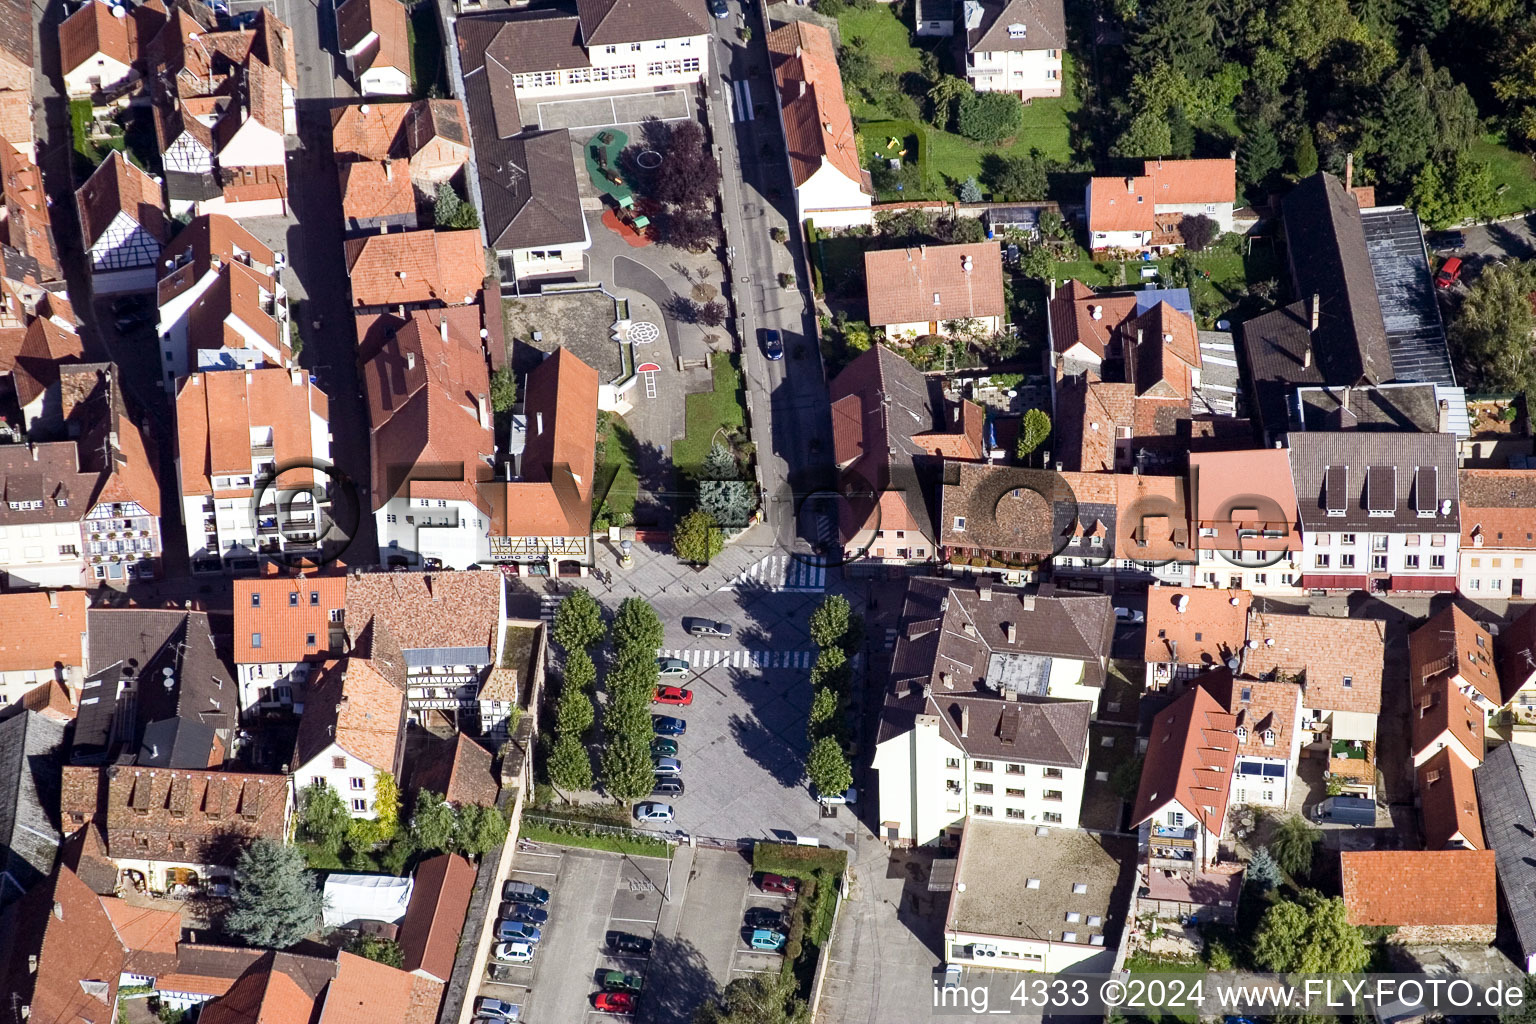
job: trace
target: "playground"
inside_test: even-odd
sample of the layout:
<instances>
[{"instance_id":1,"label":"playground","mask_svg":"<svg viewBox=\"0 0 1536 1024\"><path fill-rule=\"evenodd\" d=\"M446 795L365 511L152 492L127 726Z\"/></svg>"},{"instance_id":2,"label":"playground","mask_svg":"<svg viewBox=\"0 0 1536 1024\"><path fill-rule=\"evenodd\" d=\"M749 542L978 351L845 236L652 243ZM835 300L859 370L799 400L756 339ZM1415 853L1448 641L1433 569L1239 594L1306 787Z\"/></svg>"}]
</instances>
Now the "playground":
<instances>
[{"instance_id":1,"label":"playground","mask_svg":"<svg viewBox=\"0 0 1536 1024\"><path fill-rule=\"evenodd\" d=\"M629 246L639 248L653 243L649 229L654 208L645 199L638 199L619 166L619 155L629 143L628 134L616 128L599 131L584 147L585 166L592 185L605 199L605 208L601 218L604 226L618 234ZM643 166L646 158L652 158L659 164L660 156L648 150L638 157Z\"/></svg>"}]
</instances>

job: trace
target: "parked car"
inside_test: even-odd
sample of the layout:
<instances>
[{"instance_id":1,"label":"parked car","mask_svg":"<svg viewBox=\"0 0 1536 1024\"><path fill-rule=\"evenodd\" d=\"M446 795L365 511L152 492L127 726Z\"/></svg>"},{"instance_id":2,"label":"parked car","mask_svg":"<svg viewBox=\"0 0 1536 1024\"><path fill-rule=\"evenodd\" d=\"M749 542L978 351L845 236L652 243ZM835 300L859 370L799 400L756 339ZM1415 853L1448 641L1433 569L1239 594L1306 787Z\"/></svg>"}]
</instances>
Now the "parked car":
<instances>
[{"instance_id":1,"label":"parked car","mask_svg":"<svg viewBox=\"0 0 1536 1024\"><path fill-rule=\"evenodd\" d=\"M541 940L541 929L526 922L506 920L498 920L496 927L496 937L498 941L526 941L535 944Z\"/></svg>"},{"instance_id":2,"label":"parked car","mask_svg":"<svg viewBox=\"0 0 1536 1024\"><path fill-rule=\"evenodd\" d=\"M653 731L661 736L683 736L686 731L686 722L678 718L664 715L652 715Z\"/></svg>"},{"instance_id":3,"label":"parked car","mask_svg":"<svg viewBox=\"0 0 1536 1024\"><path fill-rule=\"evenodd\" d=\"M664 777L658 776L655 781L655 785L650 796L682 796L685 790L683 779L674 777Z\"/></svg>"},{"instance_id":4,"label":"parked car","mask_svg":"<svg viewBox=\"0 0 1536 1024\"><path fill-rule=\"evenodd\" d=\"M782 948L786 941L786 936L782 933L776 931L764 929L754 929L750 939L750 944L753 949L765 951L776 952Z\"/></svg>"},{"instance_id":5,"label":"parked car","mask_svg":"<svg viewBox=\"0 0 1536 1024\"><path fill-rule=\"evenodd\" d=\"M499 916L504 919L539 925L547 923L549 916L548 911L536 907L532 905L509 900L502 903L500 909Z\"/></svg>"},{"instance_id":6,"label":"parked car","mask_svg":"<svg viewBox=\"0 0 1536 1024\"><path fill-rule=\"evenodd\" d=\"M529 963L533 961L535 948L532 943L525 941L499 942L493 949L493 959L510 963Z\"/></svg>"},{"instance_id":7,"label":"parked car","mask_svg":"<svg viewBox=\"0 0 1536 1024\"><path fill-rule=\"evenodd\" d=\"M550 893L545 889L528 882L517 880L508 880L503 884L502 899L526 903L542 906L550 901Z\"/></svg>"},{"instance_id":8,"label":"parked car","mask_svg":"<svg viewBox=\"0 0 1536 1024\"><path fill-rule=\"evenodd\" d=\"M655 756L677 756L679 747L676 740L662 737L653 738L651 746L651 753Z\"/></svg>"},{"instance_id":9,"label":"parked car","mask_svg":"<svg viewBox=\"0 0 1536 1024\"><path fill-rule=\"evenodd\" d=\"M519 1021L521 1005L491 997L478 997L475 1002L475 1012L508 1021Z\"/></svg>"},{"instance_id":10,"label":"parked car","mask_svg":"<svg viewBox=\"0 0 1536 1024\"><path fill-rule=\"evenodd\" d=\"M1466 242L1466 235L1460 231L1444 231L1430 234L1427 239L1431 249L1435 251L1459 251L1465 248Z\"/></svg>"},{"instance_id":11,"label":"parked car","mask_svg":"<svg viewBox=\"0 0 1536 1024\"><path fill-rule=\"evenodd\" d=\"M154 313L144 313L117 317L114 323L118 332L122 334L131 333L155 325L157 318Z\"/></svg>"},{"instance_id":12,"label":"parked car","mask_svg":"<svg viewBox=\"0 0 1536 1024\"><path fill-rule=\"evenodd\" d=\"M678 658L658 658L658 673L663 676L683 676L690 673L690 665L686 660Z\"/></svg>"},{"instance_id":13,"label":"parked car","mask_svg":"<svg viewBox=\"0 0 1536 1024\"><path fill-rule=\"evenodd\" d=\"M679 706L690 706L693 700L693 691L685 688L667 685L657 686L653 694L653 703L665 704Z\"/></svg>"},{"instance_id":14,"label":"parked car","mask_svg":"<svg viewBox=\"0 0 1536 1024\"><path fill-rule=\"evenodd\" d=\"M111 312L116 316L124 316L138 311L150 309L154 304L151 296L139 294L122 296L114 299L111 305Z\"/></svg>"},{"instance_id":15,"label":"parked car","mask_svg":"<svg viewBox=\"0 0 1536 1024\"><path fill-rule=\"evenodd\" d=\"M715 636L725 638L733 637L733 628L730 624L707 619L694 618L689 621L686 628L691 635L702 636Z\"/></svg>"},{"instance_id":16,"label":"parked car","mask_svg":"<svg viewBox=\"0 0 1536 1024\"><path fill-rule=\"evenodd\" d=\"M764 907L749 907L745 915L745 923L747 927L754 929L783 930L783 915L777 910Z\"/></svg>"},{"instance_id":17,"label":"parked car","mask_svg":"<svg viewBox=\"0 0 1536 1024\"><path fill-rule=\"evenodd\" d=\"M724 0L710 0L710 10L713 16L718 19L724 19L729 17L729 10Z\"/></svg>"},{"instance_id":18,"label":"parked car","mask_svg":"<svg viewBox=\"0 0 1536 1024\"><path fill-rule=\"evenodd\" d=\"M850 787L842 793L826 794L818 794L817 800L824 806L845 805L852 805L856 803L857 797L857 787Z\"/></svg>"},{"instance_id":19,"label":"parked car","mask_svg":"<svg viewBox=\"0 0 1536 1024\"><path fill-rule=\"evenodd\" d=\"M789 895L798 892L798 880L791 878L786 878L776 874L762 873L757 876L756 881L759 888L762 892L776 893Z\"/></svg>"},{"instance_id":20,"label":"parked car","mask_svg":"<svg viewBox=\"0 0 1536 1024\"><path fill-rule=\"evenodd\" d=\"M763 334L763 346L766 358L773 361L782 360L784 353L782 340L779 331L772 329L764 329ZM724 6L722 1L721 6Z\"/></svg>"},{"instance_id":21,"label":"parked car","mask_svg":"<svg viewBox=\"0 0 1536 1024\"><path fill-rule=\"evenodd\" d=\"M1451 257L1444 262L1434 280L1435 286L1442 289L1450 288L1459 279L1463 266L1462 260L1458 257Z\"/></svg>"},{"instance_id":22,"label":"parked car","mask_svg":"<svg viewBox=\"0 0 1536 1024\"><path fill-rule=\"evenodd\" d=\"M642 991L643 985L643 976L636 974L632 974L619 970L609 970L602 975L601 980L602 987L608 991L624 991L638 993Z\"/></svg>"},{"instance_id":23,"label":"parked car","mask_svg":"<svg viewBox=\"0 0 1536 1024\"><path fill-rule=\"evenodd\" d=\"M668 804L652 801L639 803L635 808L634 816L638 821L658 823L670 823L674 817L672 808Z\"/></svg>"},{"instance_id":24,"label":"parked car","mask_svg":"<svg viewBox=\"0 0 1536 1024\"><path fill-rule=\"evenodd\" d=\"M656 776L679 776L683 773L680 759L670 757L658 757L653 759L653 766Z\"/></svg>"},{"instance_id":25,"label":"parked car","mask_svg":"<svg viewBox=\"0 0 1536 1024\"><path fill-rule=\"evenodd\" d=\"M619 1014L630 1014L634 1012L635 997L632 993L624 992L598 992L593 998L593 1005L596 1010Z\"/></svg>"},{"instance_id":26,"label":"parked car","mask_svg":"<svg viewBox=\"0 0 1536 1024\"><path fill-rule=\"evenodd\" d=\"M652 941L630 933L619 931L608 931L605 936L607 947L613 952L648 957L652 949Z\"/></svg>"},{"instance_id":27,"label":"parked car","mask_svg":"<svg viewBox=\"0 0 1536 1024\"><path fill-rule=\"evenodd\" d=\"M1120 607L1116 607L1115 612L1116 618L1122 622L1135 623L1145 623L1145 612L1136 609Z\"/></svg>"}]
</instances>

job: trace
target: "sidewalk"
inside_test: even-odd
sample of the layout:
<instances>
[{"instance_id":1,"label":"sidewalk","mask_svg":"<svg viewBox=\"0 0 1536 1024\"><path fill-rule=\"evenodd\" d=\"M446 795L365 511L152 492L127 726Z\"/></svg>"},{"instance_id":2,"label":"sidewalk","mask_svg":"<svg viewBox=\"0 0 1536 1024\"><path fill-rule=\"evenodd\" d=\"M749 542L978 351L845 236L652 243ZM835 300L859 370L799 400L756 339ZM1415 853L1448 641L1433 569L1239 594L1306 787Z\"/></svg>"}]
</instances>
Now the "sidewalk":
<instances>
[{"instance_id":1,"label":"sidewalk","mask_svg":"<svg viewBox=\"0 0 1536 1024\"><path fill-rule=\"evenodd\" d=\"M669 890L664 899L656 926L656 937L670 939L677 935L693 867L695 847L685 841L674 848L669 877Z\"/></svg>"},{"instance_id":2,"label":"sidewalk","mask_svg":"<svg viewBox=\"0 0 1536 1024\"><path fill-rule=\"evenodd\" d=\"M612 584L604 584L591 576L561 581L587 587L597 595L610 594L618 598L636 595L649 597L668 591L685 594L708 594L733 581L747 569L764 558L785 552L775 543L772 531L760 522L751 527L719 554L710 564L702 569L682 564L670 550L661 551L642 543L633 544L631 568L619 568L619 549L604 537L596 542L595 567L611 572Z\"/></svg>"}]
</instances>

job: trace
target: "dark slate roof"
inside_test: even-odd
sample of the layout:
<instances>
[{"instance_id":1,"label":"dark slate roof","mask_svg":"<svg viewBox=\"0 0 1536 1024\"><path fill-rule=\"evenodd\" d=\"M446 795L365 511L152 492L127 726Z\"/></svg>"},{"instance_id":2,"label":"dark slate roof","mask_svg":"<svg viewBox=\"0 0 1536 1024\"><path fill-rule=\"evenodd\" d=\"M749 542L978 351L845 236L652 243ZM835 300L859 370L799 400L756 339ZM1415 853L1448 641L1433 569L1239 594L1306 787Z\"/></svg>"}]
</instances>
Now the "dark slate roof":
<instances>
[{"instance_id":1,"label":"dark slate roof","mask_svg":"<svg viewBox=\"0 0 1536 1024\"><path fill-rule=\"evenodd\" d=\"M203 723L191 719L171 718L151 723L145 727L136 762L139 766L178 769L206 769L209 765L209 753L213 747L214 731Z\"/></svg>"},{"instance_id":2,"label":"dark slate roof","mask_svg":"<svg viewBox=\"0 0 1536 1024\"><path fill-rule=\"evenodd\" d=\"M1395 380L1455 386L1455 378L1418 218L1413 212L1400 208L1383 208L1360 214Z\"/></svg>"},{"instance_id":3,"label":"dark slate roof","mask_svg":"<svg viewBox=\"0 0 1536 1024\"><path fill-rule=\"evenodd\" d=\"M1309 303L1297 301L1245 322L1240 326L1241 346L1254 402L1264 429L1272 434L1284 433L1289 427L1289 402L1291 391L1297 385L1315 385L1323 383L1323 376L1311 351Z\"/></svg>"},{"instance_id":4,"label":"dark slate roof","mask_svg":"<svg viewBox=\"0 0 1536 1024\"><path fill-rule=\"evenodd\" d=\"M1301 181L1283 200L1282 207L1293 283L1297 300L1309 304L1314 294L1320 298L1320 322L1314 344L1325 382L1337 385L1386 382L1394 378L1392 358L1377 296L1357 200L1335 176L1321 172Z\"/></svg>"},{"instance_id":5,"label":"dark slate roof","mask_svg":"<svg viewBox=\"0 0 1536 1024\"><path fill-rule=\"evenodd\" d=\"M1055 700L1022 697L1012 702L997 696L963 695L935 691L926 698L922 713L939 716L945 738L974 757L990 757L1060 767L1084 768L1087 756L1086 742L1093 706L1087 701Z\"/></svg>"},{"instance_id":6,"label":"dark slate roof","mask_svg":"<svg viewBox=\"0 0 1536 1024\"><path fill-rule=\"evenodd\" d=\"M1303 529L1326 532L1356 529L1374 532L1459 532L1459 491L1455 437L1448 434L1337 431L1292 433L1289 438L1291 471ZM1369 515L1371 503L1392 510L1390 515ZM1328 516L1329 505L1342 510L1343 515ZM1448 500L1449 512L1442 515L1440 510ZM1432 514L1420 516L1419 505Z\"/></svg>"},{"instance_id":7,"label":"dark slate roof","mask_svg":"<svg viewBox=\"0 0 1536 1024\"><path fill-rule=\"evenodd\" d=\"M34 68L34 26L32 5L22 0L5 0L0 5L0 47L13 59L27 68Z\"/></svg>"},{"instance_id":8,"label":"dark slate roof","mask_svg":"<svg viewBox=\"0 0 1536 1024\"><path fill-rule=\"evenodd\" d=\"M1517 743L1507 743L1490 752L1473 773L1485 840L1495 853L1499 886L1523 952L1528 957L1536 953L1536 859L1529 856L1532 840L1536 830L1536 750Z\"/></svg>"},{"instance_id":9,"label":"dark slate roof","mask_svg":"<svg viewBox=\"0 0 1536 1024\"><path fill-rule=\"evenodd\" d=\"M583 38L587 46L592 46L706 35L711 31L711 21L703 0L577 0Z\"/></svg>"},{"instance_id":10,"label":"dark slate roof","mask_svg":"<svg viewBox=\"0 0 1536 1024\"><path fill-rule=\"evenodd\" d=\"M1067 48L1067 40L1063 0L966 0L961 7L966 33L967 49L973 51L1026 51ZM1009 30L1012 25L1022 25L1025 31L1022 37L1014 37Z\"/></svg>"},{"instance_id":11,"label":"dark slate roof","mask_svg":"<svg viewBox=\"0 0 1536 1024\"><path fill-rule=\"evenodd\" d=\"M32 712L23 712L0 723L0 903L8 902L52 872L62 836L57 818L60 798L60 768L66 726Z\"/></svg>"},{"instance_id":12,"label":"dark slate roof","mask_svg":"<svg viewBox=\"0 0 1536 1024\"><path fill-rule=\"evenodd\" d=\"M526 52L519 36L526 20L509 20L499 15L460 19L457 24L460 52L464 62L465 108L470 127L487 241L497 252L583 242L587 237L569 134L565 129L522 132L508 62L513 54Z\"/></svg>"},{"instance_id":13,"label":"dark slate roof","mask_svg":"<svg viewBox=\"0 0 1536 1024\"><path fill-rule=\"evenodd\" d=\"M94 670L85 682L73 745L72 759L81 763L112 758L120 749L136 754L150 724L181 718L203 727L175 737L179 767L208 767L214 732L228 733L239 711L233 673L215 651L208 616L202 612L136 609L94 609L88 612L88 659ZM114 723L119 680L139 677L136 721L131 736L116 733ZM196 738L207 738L198 764L182 763L195 756L187 745Z\"/></svg>"},{"instance_id":14,"label":"dark slate roof","mask_svg":"<svg viewBox=\"0 0 1536 1024\"><path fill-rule=\"evenodd\" d=\"M1434 386L1430 384L1399 384L1376 387L1346 388L1310 387L1297 389L1297 399L1305 429L1311 431L1353 430L1435 432L1439 425L1439 412Z\"/></svg>"}]
</instances>

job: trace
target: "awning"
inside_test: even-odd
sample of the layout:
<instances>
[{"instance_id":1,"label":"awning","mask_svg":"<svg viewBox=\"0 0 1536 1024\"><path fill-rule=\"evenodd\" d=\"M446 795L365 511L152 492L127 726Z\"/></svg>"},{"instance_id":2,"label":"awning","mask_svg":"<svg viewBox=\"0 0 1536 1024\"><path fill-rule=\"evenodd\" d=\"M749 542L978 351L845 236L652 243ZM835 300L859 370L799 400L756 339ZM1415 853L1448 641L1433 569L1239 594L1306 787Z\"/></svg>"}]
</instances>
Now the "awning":
<instances>
[{"instance_id":1,"label":"awning","mask_svg":"<svg viewBox=\"0 0 1536 1024\"><path fill-rule=\"evenodd\" d=\"M1390 589L1394 591L1447 592L1456 590L1457 578L1451 575L1438 576L1422 575L1392 575Z\"/></svg>"},{"instance_id":2,"label":"awning","mask_svg":"<svg viewBox=\"0 0 1536 1024\"><path fill-rule=\"evenodd\" d=\"M1365 741L1375 741L1376 715L1367 713L1351 711L1336 710L1330 715L1331 727L1331 735L1334 740Z\"/></svg>"},{"instance_id":3,"label":"awning","mask_svg":"<svg viewBox=\"0 0 1536 1024\"><path fill-rule=\"evenodd\" d=\"M1368 588L1368 576L1361 575L1303 574L1301 585L1303 589L1352 590L1363 590Z\"/></svg>"}]
</instances>

